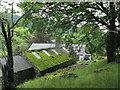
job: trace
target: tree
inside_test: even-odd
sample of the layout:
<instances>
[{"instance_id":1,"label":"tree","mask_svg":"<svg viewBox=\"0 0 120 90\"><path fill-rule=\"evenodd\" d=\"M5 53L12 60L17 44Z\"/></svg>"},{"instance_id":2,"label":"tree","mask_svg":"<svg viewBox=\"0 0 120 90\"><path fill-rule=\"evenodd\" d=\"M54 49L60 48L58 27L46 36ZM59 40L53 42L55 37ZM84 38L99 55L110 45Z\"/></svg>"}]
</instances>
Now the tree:
<instances>
[{"instance_id":1,"label":"tree","mask_svg":"<svg viewBox=\"0 0 120 90\"><path fill-rule=\"evenodd\" d=\"M30 28L32 33L34 33L36 37L35 36L34 42L40 42L44 43L51 42L51 40L46 35L47 31L46 33L46 28L48 24L48 19L43 17L42 14L43 16L43 9L41 9L43 6L43 4L38 2L37 3L33 9L32 11L31 9L31 13L30 13L24 17L22 25L23 23L24 26L28 26L30 22L31 24L31 28ZM25 13L33 3L27 2L23 2L25 3L18 3L18 5Z\"/></svg>"},{"instance_id":2,"label":"tree","mask_svg":"<svg viewBox=\"0 0 120 90\"><path fill-rule=\"evenodd\" d=\"M116 55L116 50L117 46L116 43L117 43L116 41L118 37L117 36L118 32L117 28L118 26L116 25L118 12L119 10L115 8L117 4L116 2L80 2L80 4L76 3L58 3L52 4L54 3L50 4L52 3L47 4L49 10L49 14L55 18L51 18L54 20L57 19L56 21L58 22L55 22L57 26L59 25L60 27L65 26L67 26L71 28L70 26L74 27L79 24L81 23L79 22L95 22L97 24L101 24L101 25L106 27L108 30L106 47L107 51L108 63L114 61L115 61Z\"/></svg>"},{"instance_id":3,"label":"tree","mask_svg":"<svg viewBox=\"0 0 120 90\"><path fill-rule=\"evenodd\" d=\"M61 40L65 43L82 44L85 44L86 46L86 53L88 53L92 54L93 58L95 56L105 56L105 44L104 46L105 42L105 32L102 32L97 25L93 25L92 23L90 24L88 24L81 27L77 28L77 30L73 32L72 31L69 33L65 33L67 34L62 35L62 39L64 40ZM71 43L70 41L71 39Z\"/></svg>"},{"instance_id":4,"label":"tree","mask_svg":"<svg viewBox=\"0 0 120 90\"><path fill-rule=\"evenodd\" d=\"M0 17L0 23L3 35L5 40L7 51L7 58L6 65L2 66L2 69L4 81L4 87L2 88L11 88L14 86L12 85L14 81L14 76L13 61L13 56L12 52L13 54L12 49L12 41L11 43L14 31L14 28L17 24L25 15L29 13L32 8L33 8L36 3L34 3L31 8L20 17L16 22L11 24L11 28L9 22L5 19ZM13 21L13 2L12 4L12 14L11 17ZM7 21L7 27L6 29L3 21L3 19L6 23Z\"/></svg>"},{"instance_id":5,"label":"tree","mask_svg":"<svg viewBox=\"0 0 120 90\"><path fill-rule=\"evenodd\" d=\"M48 19L49 25L48 27L47 25L47 32L49 32L49 34L53 36L57 36L58 35L54 32L56 31L57 32L62 29L62 33L64 33L67 31L71 30L72 28L74 31L76 27L77 29L77 25L82 25L88 23L94 23L98 25L98 27L101 26L106 27L108 30L107 34L106 47L108 62L108 63L114 61L115 61L117 48L118 48L117 41L116 41L118 38L118 28L117 30L118 25L115 23L118 22L119 13L119 9L116 8L118 2L78 2L58 2L42 3L42 4L38 2L37 4L40 7L36 6L32 11L34 13L33 16L32 14L33 18L37 11L38 14L42 12L41 18L43 17ZM30 2L25 2L27 3L22 3L21 6L23 5L27 5L28 8L30 4ZM23 8L23 10L26 10L26 8Z\"/></svg>"}]
</instances>

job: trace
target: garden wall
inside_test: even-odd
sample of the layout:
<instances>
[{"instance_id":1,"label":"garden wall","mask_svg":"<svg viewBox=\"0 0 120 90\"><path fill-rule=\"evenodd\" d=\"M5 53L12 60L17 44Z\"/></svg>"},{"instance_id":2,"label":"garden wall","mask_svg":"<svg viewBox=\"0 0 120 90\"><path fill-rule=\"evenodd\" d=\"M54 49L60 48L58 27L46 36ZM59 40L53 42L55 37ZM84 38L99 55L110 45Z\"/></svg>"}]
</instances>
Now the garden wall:
<instances>
[{"instance_id":1,"label":"garden wall","mask_svg":"<svg viewBox=\"0 0 120 90\"><path fill-rule=\"evenodd\" d=\"M16 73L15 74L15 84L17 85L26 81L34 78L35 77L35 73L34 68L30 68Z\"/></svg>"},{"instance_id":2,"label":"garden wall","mask_svg":"<svg viewBox=\"0 0 120 90\"><path fill-rule=\"evenodd\" d=\"M42 71L40 71L41 76L42 75L46 75L44 74L48 73L58 70L56 69L64 68L68 66L76 63L76 60L69 60L69 61L62 63L58 65L52 67Z\"/></svg>"}]
</instances>

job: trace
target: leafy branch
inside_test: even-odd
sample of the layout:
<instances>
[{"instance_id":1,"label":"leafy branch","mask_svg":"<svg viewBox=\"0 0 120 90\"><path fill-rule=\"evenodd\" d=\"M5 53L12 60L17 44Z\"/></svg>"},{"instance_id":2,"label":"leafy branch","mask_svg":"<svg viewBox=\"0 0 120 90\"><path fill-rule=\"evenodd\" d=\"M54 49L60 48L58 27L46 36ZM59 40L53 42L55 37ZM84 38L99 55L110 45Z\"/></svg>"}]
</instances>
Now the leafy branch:
<instances>
[{"instance_id":1,"label":"leafy branch","mask_svg":"<svg viewBox=\"0 0 120 90\"><path fill-rule=\"evenodd\" d=\"M30 9L26 12L14 23L9 29L12 29L23 17L31 11L34 6L35 6L36 2L35 2ZM13 33L11 37L12 39L13 35ZM12 32L13 32L13 31L12 30Z\"/></svg>"}]
</instances>

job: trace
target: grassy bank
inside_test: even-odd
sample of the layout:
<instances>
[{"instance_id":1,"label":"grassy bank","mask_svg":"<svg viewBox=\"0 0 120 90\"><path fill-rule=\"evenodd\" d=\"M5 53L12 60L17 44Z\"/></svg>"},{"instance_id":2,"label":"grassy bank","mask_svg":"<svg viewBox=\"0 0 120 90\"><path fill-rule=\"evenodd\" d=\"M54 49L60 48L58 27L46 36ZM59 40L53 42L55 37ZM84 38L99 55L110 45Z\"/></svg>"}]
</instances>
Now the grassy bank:
<instances>
[{"instance_id":1,"label":"grassy bank","mask_svg":"<svg viewBox=\"0 0 120 90\"><path fill-rule=\"evenodd\" d=\"M49 74L46 76L41 77L34 80L29 81L22 84L16 87L19 88L117 88L118 86L118 65L117 63L113 63L107 64L107 61L105 60L100 60L97 62L95 62L88 65L87 66L86 64L84 68L83 66L85 65L80 65L80 64L73 65L64 69L61 69L53 73ZM79 77L72 77L66 78L68 77L60 77L56 75L56 78L50 79L44 79L46 78L44 77L55 76L54 73L56 73L56 74L65 72L67 71L74 74L78 76Z\"/></svg>"}]
</instances>

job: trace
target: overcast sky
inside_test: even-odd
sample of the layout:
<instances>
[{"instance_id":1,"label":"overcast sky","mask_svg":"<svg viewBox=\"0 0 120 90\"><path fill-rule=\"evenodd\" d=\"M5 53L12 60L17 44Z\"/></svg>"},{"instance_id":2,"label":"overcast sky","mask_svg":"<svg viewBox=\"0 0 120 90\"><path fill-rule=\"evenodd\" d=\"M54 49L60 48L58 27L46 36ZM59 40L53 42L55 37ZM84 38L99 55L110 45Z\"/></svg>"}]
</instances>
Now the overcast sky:
<instances>
[{"instance_id":1,"label":"overcast sky","mask_svg":"<svg viewBox=\"0 0 120 90\"><path fill-rule=\"evenodd\" d=\"M13 7L13 8L15 11L19 11L20 13L16 15L21 15L21 9L18 7L17 7L16 3L20 2L22 0L2 0L1 4L4 6L0 7L0 12L4 12L5 8L4 10L4 7L11 9L12 7L6 3L2 2L5 1L7 2L10 3L14 2Z\"/></svg>"}]
</instances>

